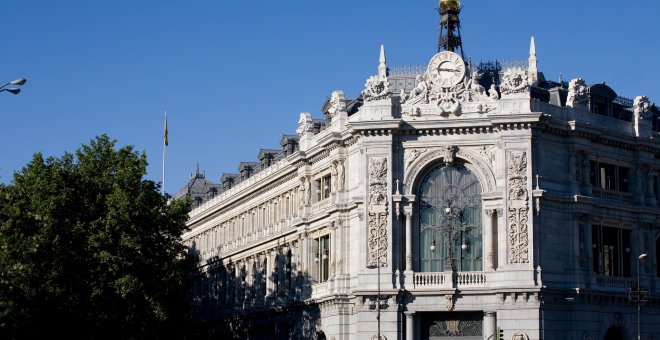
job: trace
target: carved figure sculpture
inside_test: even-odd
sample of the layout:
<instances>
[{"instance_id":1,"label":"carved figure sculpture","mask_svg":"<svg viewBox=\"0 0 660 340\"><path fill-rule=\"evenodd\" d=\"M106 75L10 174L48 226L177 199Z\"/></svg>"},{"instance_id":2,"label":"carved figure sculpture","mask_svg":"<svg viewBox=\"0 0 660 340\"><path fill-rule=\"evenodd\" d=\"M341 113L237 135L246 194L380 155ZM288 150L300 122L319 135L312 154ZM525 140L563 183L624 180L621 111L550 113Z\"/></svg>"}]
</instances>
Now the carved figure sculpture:
<instances>
[{"instance_id":1,"label":"carved figure sculpture","mask_svg":"<svg viewBox=\"0 0 660 340\"><path fill-rule=\"evenodd\" d=\"M499 100L500 98L499 93L498 95L497 89L495 85L496 84L491 84L490 88L488 92L489 92L489 97L494 100Z\"/></svg>"},{"instance_id":2,"label":"carved figure sculpture","mask_svg":"<svg viewBox=\"0 0 660 340\"><path fill-rule=\"evenodd\" d=\"M417 85L411 92L408 97L407 103L428 103L428 84L422 75L416 75L416 81Z\"/></svg>"},{"instance_id":3,"label":"carved figure sculpture","mask_svg":"<svg viewBox=\"0 0 660 340\"><path fill-rule=\"evenodd\" d=\"M334 161L331 167L331 171L333 188L333 192L336 192L338 187L338 161Z\"/></svg>"},{"instance_id":4,"label":"carved figure sculpture","mask_svg":"<svg viewBox=\"0 0 660 340\"><path fill-rule=\"evenodd\" d=\"M649 102L649 98L646 96L638 96L636 97L635 97L633 106L634 110L635 116L637 119L648 118L648 114L650 111L651 103Z\"/></svg>"},{"instance_id":5,"label":"carved figure sculpture","mask_svg":"<svg viewBox=\"0 0 660 340\"><path fill-rule=\"evenodd\" d=\"M485 91L484 87L479 84L479 79L481 78L481 74L479 71L475 71L471 73L471 78L468 80L467 87L470 92L474 94L484 95Z\"/></svg>"},{"instance_id":6,"label":"carved figure sculpture","mask_svg":"<svg viewBox=\"0 0 660 340\"><path fill-rule=\"evenodd\" d=\"M339 112L347 110L346 109L346 103L345 96L343 92L344 91L334 91L332 94L330 102L331 105L328 111L329 117L332 118Z\"/></svg>"},{"instance_id":7,"label":"carved figure sculpture","mask_svg":"<svg viewBox=\"0 0 660 340\"><path fill-rule=\"evenodd\" d=\"M339 161L337 165L337 187L339 191L343 191L344 189L345 175L344 163L343 161Z\"/></svg>"},{"instance_id":8,"label":"carved figure sculpture","mask_svg":"<svg viewBox=\"0 0 660 340\"><path fill-rule=\"evenodd\" d=\"M306 112L302 112L299 119L298 124L298 128L296 131L299 137L300 136L307 132L309 132L313 130L313 121L310 113Z\"/></svg>"},{"instance_id":9,"label":"carved figure sculpture","mask_svg":"<svg viewBox=\"0 0 660 340\"><path fill-rule=\"evenodd\" d=\"M567 106L574 107L574 105L582 104L582 105L586 104L588 100L587 87L584 79L580 78L575 78L577 79L573 79L569 82L567 99L566 104Z\"/></svg>"}]
</instances>

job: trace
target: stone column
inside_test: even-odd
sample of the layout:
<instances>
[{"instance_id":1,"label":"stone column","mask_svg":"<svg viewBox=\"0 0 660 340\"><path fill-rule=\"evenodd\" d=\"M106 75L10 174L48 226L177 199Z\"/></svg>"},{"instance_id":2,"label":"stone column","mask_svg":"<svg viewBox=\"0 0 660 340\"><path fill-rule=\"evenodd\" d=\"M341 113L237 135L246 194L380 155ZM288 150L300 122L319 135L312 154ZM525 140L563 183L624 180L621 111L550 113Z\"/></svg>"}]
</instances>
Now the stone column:
<instances>
[{"instance_id":1,"label":"stone column","mask_svg":"<svg viewBox=\"0 0 660 340\"><path fill-rule=\"evenodd\" d=\"M486 265L488 270L495 270L495 255L494 250L496 245L493 241L496 226L494 222L495 222L495 217L496 211L493 209L486 209L485 212L486 219L484 225L484 240L485 248L484 250L486 258Z\"/></svg>"},{"instance_id":2,"label":"stone column","mask_svg":"<svg viewBox=\"0 0 660 340\"><path fill-rule=\"evenodd\" d=\"M274 267L274 261L273 256L274 252L272 250L268 250L266 254L266 296L271 296L273 293L273 288L274 288L272 275Z\"/></svg>"},{"instance_id":3,"label":"stone column","mask_svg":"<svg viewBox=\"0 0 660 340\"><path fill-rule=\"evenodd\" d=\"M332 226L330 228L330 240L329 267L330 265L329 272L329 279L335 278L336 272L336 255L335 257L336 252L335 248L337 244L336 237L337 231L337 227L336 222L332 222Z\"/></svg>"},{"instance_id":4,"label":"stone column","mask_svg":"<svg viewBox=\"0 0 660 340\"><path fill-rule=\"evenodd\" d=\"M411 203L411 205L404 207L404 212L406 221L405 228L406 250L406 267L405 272L413 272L413 264L412 241L412 214L413 208Z\"/></svg>"},{"instance_id":5,"label":"stone column","mask_svg":"<svg viewBox=\"0 0 660 340\"><path fill-rule=\"evenodd\" d=\"M496 312L488 311L484 311L483 332L483 340L494 340L496 337L497 328L496 330Z\"/></svg>"},{"instance_id":6,"label":"stone column","mask_svg":"<svg viewBox=\"0 0 660 340\"><path fill-rule=\"evenodd\" d=\"M499 246L493 251L497 251L494 256L494 262L500 264L506 264L507 254L506 255L507 247L507 223L504 217L505 208L499 208L495 210L497 215L496 217L498 230L498 240L494 240Z\"/></svg>"},{"instance_id":7,"label":"stone column","mask_svg":"<svg viewBox=\"0 0 660 340\"><path fill-rule=\"evenodd\" d=\"M413 340L414 338L414 313L408 312L405 313L406 321L406 335L405 340Z\"/></svg>"}]
</instances>

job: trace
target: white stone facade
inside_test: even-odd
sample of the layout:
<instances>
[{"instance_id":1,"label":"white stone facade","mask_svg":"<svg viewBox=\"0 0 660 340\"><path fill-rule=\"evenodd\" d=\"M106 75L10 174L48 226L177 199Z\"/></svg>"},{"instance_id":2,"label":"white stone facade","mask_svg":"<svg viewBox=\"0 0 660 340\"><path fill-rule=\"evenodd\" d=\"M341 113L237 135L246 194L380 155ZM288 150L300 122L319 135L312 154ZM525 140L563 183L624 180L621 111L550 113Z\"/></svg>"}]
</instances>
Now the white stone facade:
<instances>
[{"instance_id":1,"label":"white stone facade","mask_svg":"<svg viewBox=\"0 0 660 340\"><path fill-rule=\"evenodd\" d=\"M616 119L598 111L582 78L565 87L541 89L534 46L529 69L514 67L502 70L500 83L486 88L478 83L480 75L453 52L442 52L432 57L423 75L388 76L382 49L378 74L368 79L359 109L349 113L343 92L332 93L326 128L315 134L310 113L299 116L299 150L193 209L184 243L200 255L200 274L193 293L206 321L230 328L240 338L260 338L266 333L277 339L311 339L324 334L327 339L376 339L379 326L383 339L493 339L500 329L505 339L615 339L636 337L636 304L629 301L629 286L636 287L638 274L642 286L651 289L651 299L642 306L642 339L660 339L660 310L656 297L660 287L657 258L660 235L658 203L660 136L651 124L649 98L640 98L630 110L631 120ZM427 193L422 189L434 168L439 174ZM560 95L546 100L533 91ZM641 253L649 254L644 262L637 259ZM479 200L467 202L466 192ZM476 224L468 230L468 219ZM441 245L443 238L453 245Z\"/></svg>"}]
</instances>

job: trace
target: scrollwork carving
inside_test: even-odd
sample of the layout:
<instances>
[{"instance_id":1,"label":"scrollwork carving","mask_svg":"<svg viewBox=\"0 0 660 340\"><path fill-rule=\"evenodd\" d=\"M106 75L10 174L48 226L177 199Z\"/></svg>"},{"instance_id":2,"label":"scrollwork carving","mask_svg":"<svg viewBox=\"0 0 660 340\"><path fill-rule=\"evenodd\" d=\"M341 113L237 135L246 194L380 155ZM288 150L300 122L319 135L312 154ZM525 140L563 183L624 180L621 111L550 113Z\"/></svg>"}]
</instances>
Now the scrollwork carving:
<instances>
[{"instance_id":1,"label":"scrollwork carving","mask_svg":"<svg viewBox=\"0 0 660 340\"><path fill-rule=\"evenodd\" d=\"M377 76L372 76L365 82L365 88L362 92L363 99L366 101L370 101L388 98L391 94L390 85L386 78L384 78Z\"/></svg>"},{"instance_id":2,"label":"scrollwork carving","mask_svg":"<svg viewBox=\"0 0 660 340\"><path fill-rule=\"evenodd\" d=\"M529 92L530 84L528 80L528 76L527 71L519 67L516 67L507 69L503 72L502 81L500 85L500 90L503 95L507 95L520 93Z\"/></svg>"},{"instance_id":3,"label":"scrollwork carving","mask_svg":"<svg viewBox=\"0 0 660 340\"><path fill-rule=\"evenodd\" d=\"M368 266L387 266L388 239L387 230L389 216L388 211L387 188L387 181L388 169L387 158L372 158L369 162L369 204L368 227L368 245L369 249Z\"/></svg>"},{"instance_id":4,"label":"scrollwork carving","mask_svg":"<svg viewBox=\"0 0 660 340\"><path fill-rule=\"evenodd\" d=\"M508 174L508 221L509 225L508 232L509 258L509 263L529 263L529 255L528 250L529 244L528 221L529 204L528 200L527 157L526 152L522 151L512 151L507 154Z\"/></svg>"}]
</instances>

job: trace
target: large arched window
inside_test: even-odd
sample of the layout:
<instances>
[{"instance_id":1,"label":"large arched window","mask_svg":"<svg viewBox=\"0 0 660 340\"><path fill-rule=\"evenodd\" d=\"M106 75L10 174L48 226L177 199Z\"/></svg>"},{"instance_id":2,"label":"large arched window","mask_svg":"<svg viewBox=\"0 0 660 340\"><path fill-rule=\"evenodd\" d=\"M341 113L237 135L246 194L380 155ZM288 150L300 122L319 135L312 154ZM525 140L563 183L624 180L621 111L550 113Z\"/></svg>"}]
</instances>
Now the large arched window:
<instances>
[{"instance_id":1,"label":"large arched window","mask_svg":"<svg viewBox=\"0 0 660 340\"><path fill-rule=\"evenodd\" d=\"M442 164L430 170L424 177L419 186L418 197L420 201L419 206L419 222L420 270L424 272L455 271L479 271L483 269L482 252L482 228L481 223L482 209L481 186L476 176L462 164Z\"/></svg>"}]
</instances>

